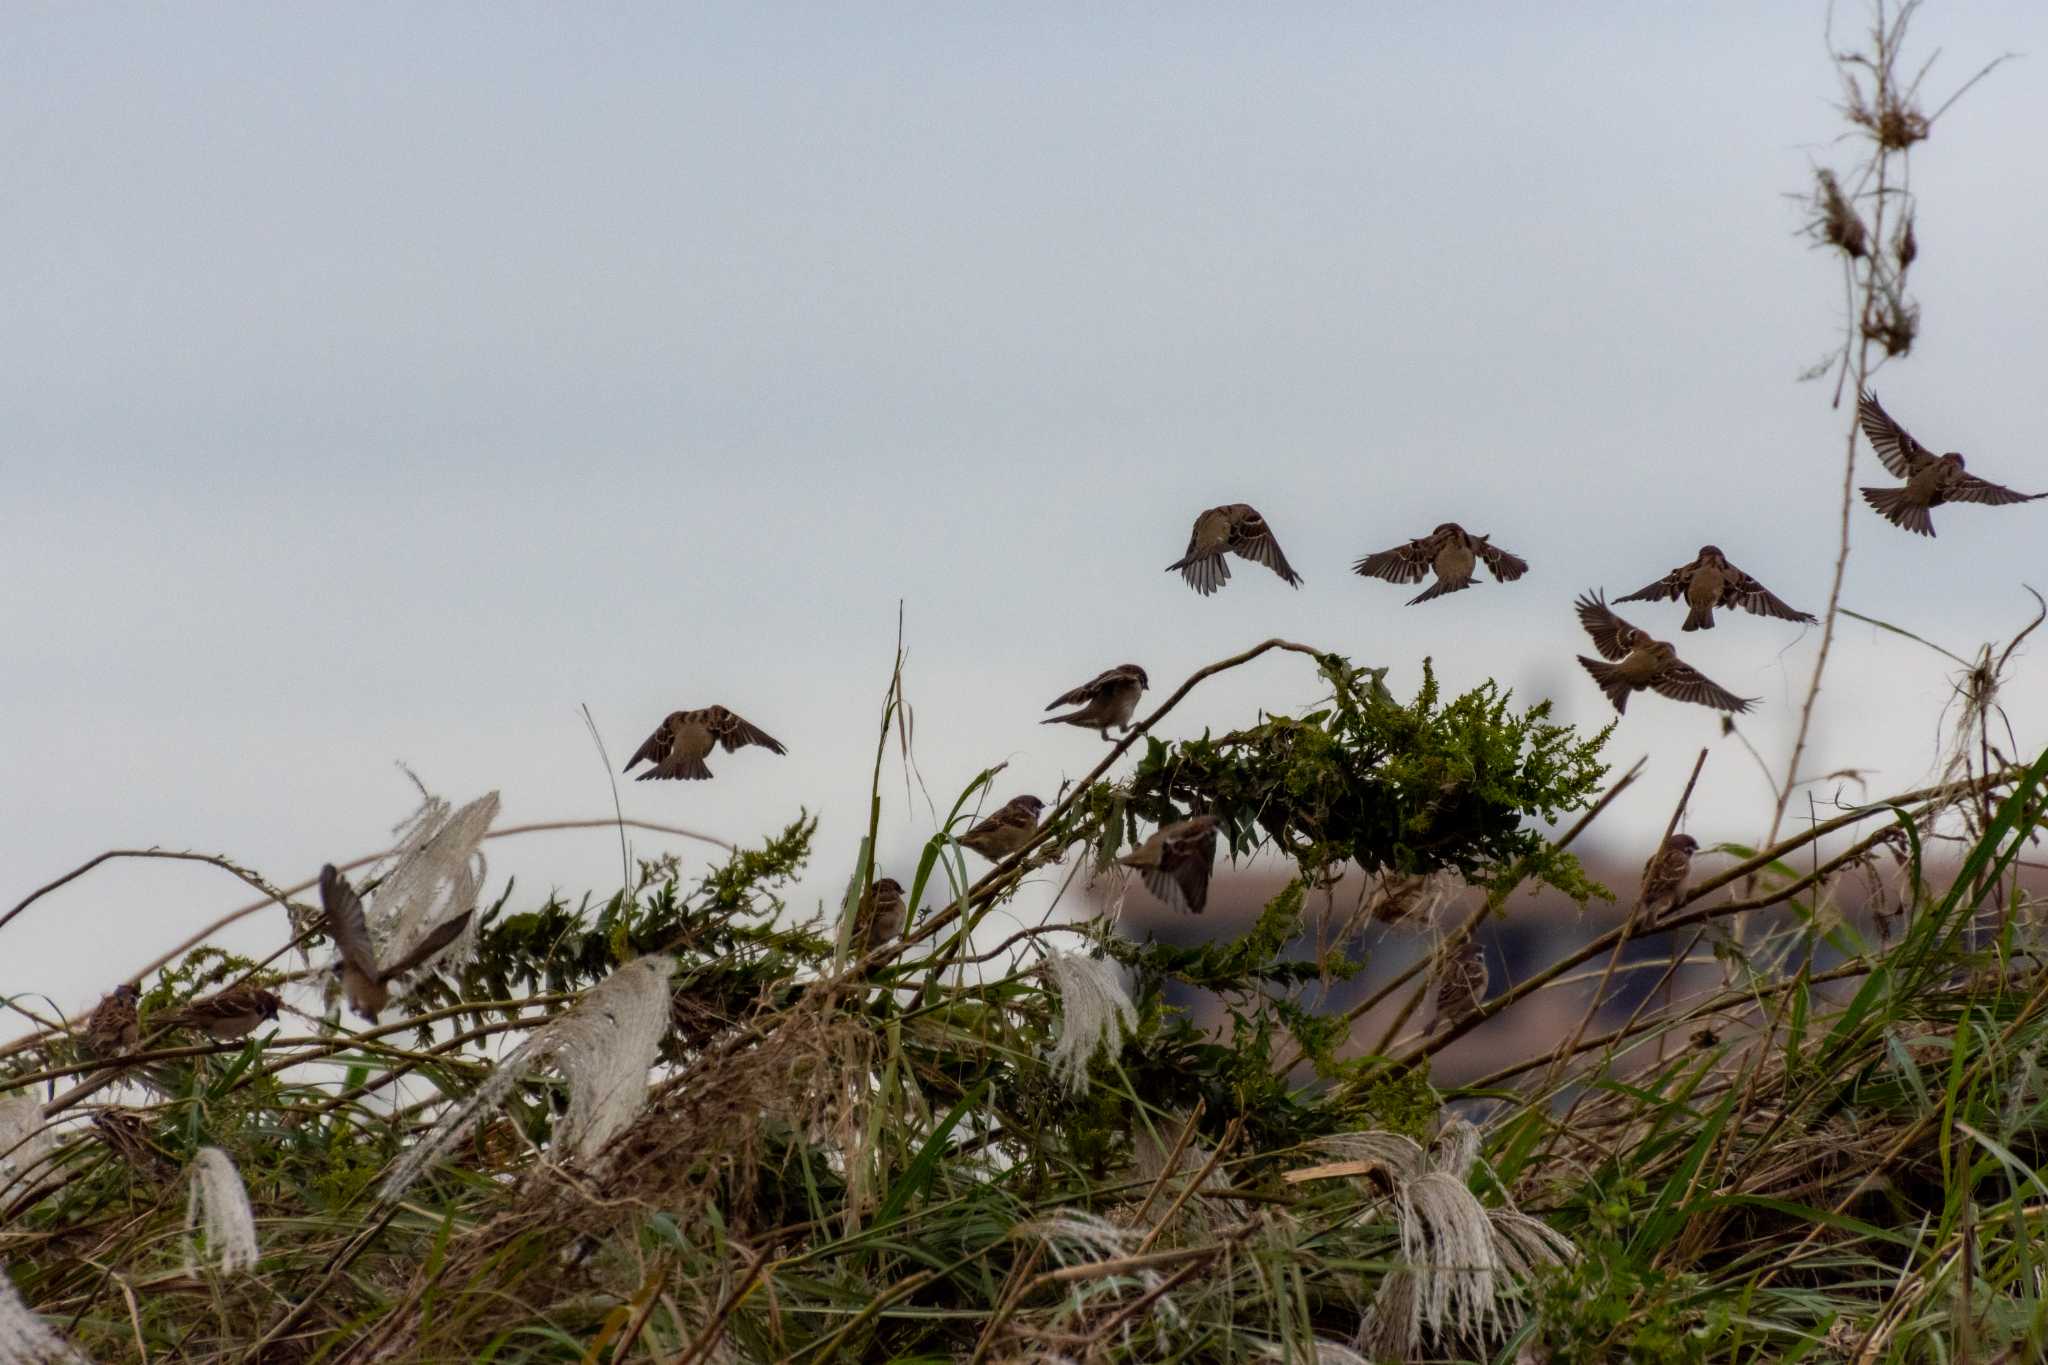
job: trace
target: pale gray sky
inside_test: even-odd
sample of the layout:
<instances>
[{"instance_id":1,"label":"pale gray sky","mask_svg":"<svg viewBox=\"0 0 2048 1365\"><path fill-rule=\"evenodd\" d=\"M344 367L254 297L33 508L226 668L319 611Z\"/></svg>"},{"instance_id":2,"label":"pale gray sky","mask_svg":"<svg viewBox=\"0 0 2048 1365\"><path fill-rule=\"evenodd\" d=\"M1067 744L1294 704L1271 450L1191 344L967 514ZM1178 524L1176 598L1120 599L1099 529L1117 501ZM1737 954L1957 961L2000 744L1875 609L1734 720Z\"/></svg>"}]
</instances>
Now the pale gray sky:
<instances>
[{"instance_id":1,"label":"pale gray sky","mask_svg":"<svg viewBox=\"0 0 2048 1365\"><path fill-rule=\"evenodd\" d=\"M617 764L669 708L723 701L790 745L714 759L715 783L625 785L627 813L750 840L810 805L826 820L803 907L837 896L859 830L898 598L905 600L921 764L942 800L984 764L1011 761L997 795L1050 790L1099 756L1092 733L1035 725L1046 699L1114 662L1142 662L1162 692L1203 662L1278 633L1387 665L1405 694L1428 653L1453 687L1494 675L1592 725L1607 708L1577 666L1576 592L1641 586L1711 539L1794 604L1820 610L1832 561L1844 415L1795 377L1836 338L1840 273L1799 238L1799 191L1839 130L1818 5L912 6L8 6L0 15L0 632L7 782L0 798L0 907L108 846L222 851L284 882L377 846L411 802L397 759L456 802L500 788L506 822L608 813L611 797L576 708L589 702ZM2048 489L2041 433L2048 96L2036 59L2007 67L1953 110L1918 156L1921 348L1878 384L1895 416L1992 479ZM2048 507L1945 509L1933 543L1894 532L1858 504L1848 602L1965 651L2026 619L2022 579L2048 590ZM0 942L0 990L44 989L73 1009L244 893L216 870L155 863L105 867L28 912ZM1946 679L1934 655L1852 624L1841 643L1813 770L1862 763L1886 789L1926 774ZM1402 589L1349 575L1352 558L1456 518L1533 561L1529 577L1408 610ZM1684 647L1710 677L1765 701L1750 731L1779 764L1819 632L1742 616ZM1165 573L1199 508L1238 499L1261 507L1307 584L1297 593L1250 564L1207 602ZM2048 50L2048 7L2016 2L1930 4L1917 32L1943 92L2000 52ZM1610 839L1651 838L1715 716L1641 698L1610 752L1659 757ZM606 831L496 844L522 895L616 885L617 843ZM1167 728L1180 735L1315 700L1305 661L1278 657L1203 690ZM1692 827L1705 840L1758 835L1763 783L1738 748L1717 744ZM928 830L891 775L883 852L899 867ZM2013 693L2023 748L2048 740L2037 647ZM1665 633L1681 618L1667 606L1635 615ZM274 921L230 941L270 946Z\"/></svg>"}]
</instances>

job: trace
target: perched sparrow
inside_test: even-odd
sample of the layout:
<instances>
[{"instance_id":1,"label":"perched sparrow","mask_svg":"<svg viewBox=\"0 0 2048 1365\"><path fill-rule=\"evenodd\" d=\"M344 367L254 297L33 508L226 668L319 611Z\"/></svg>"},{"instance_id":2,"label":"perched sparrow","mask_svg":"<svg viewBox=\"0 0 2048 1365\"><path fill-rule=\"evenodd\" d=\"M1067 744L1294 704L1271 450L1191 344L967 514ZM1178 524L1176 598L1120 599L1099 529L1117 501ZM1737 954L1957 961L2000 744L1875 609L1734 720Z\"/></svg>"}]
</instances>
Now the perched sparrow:
<instances>
[{"instance_id":1,"label":"perched sparrow","mask_svg":"<svg viewBox=\"0 0 2048 1365\"><path fill-rule=\"evenodd\" d=\"M1928 512L1932 507L1955 502L2003 505L2039 499L2048 494L2028 495L1965 473L1965 458L1957 451L1937 456L1889 417L1871 392L1859 395L1858 410L1860 425L1887 471L1907 481L1902 488L1861 487L1861 493L1872 508L1901 528L1931 537L1936 534Z\"/></svg>"},{"instance_id":2,"label":"perched sparrow","mask_svg":"<svg viewBox=\"0 0 2048 1365\"><path fill-rule=\"evenodd\" d=\"M165 1149L155 1142L148 1119L136 1110L107 1108L96 1113L92 1121L96 1134L121 1159L142 1173L166 1177L176 1172L178 1164Z\"/></svg>"},{"instance_id":3,"label":"perched sparrow","mask_svg":"<svg viewBox=\"0 0 2048 1365\"><path fill-rule=\"evenodd\" d=\"M1196 519L1185 556L1167 567L1167 571L1181 571L1188 584L1203 596L1210 595L1229 580L1229 570L1224 558L1226 551L1267 566L1289 584L1298 587L1302 580L1289 566L1267 523L1255 509L1245 504L1229 504L1205 510Z\"/></svg>"},{"instance_id":4,"label":"perched sparrow","mask_svg":"<svg viewBox=\"0 0 2048 1365\"><path fill-rule=\"evenodd\" d=\"M1472 586L1475 563L1482 560L1498 581L1513 582L1528 572L1527 561L1491 545L1489 536L1473 536L1456 523L1442 523L1426 536L1362 558L1354 564L1354 573L1402 584L1418 582L1433 568L1438 581L1408 602L1410 606Z\"/></svg>"},{"instance_id":5,"label":"perched sparrow","mask_svg":"<svg viewBox=\"0 0 2048 1365\"><path fill-rule=\"evenodd\" d=\"M1148 889L1173 910L1197 914L1204 910L1216 852L1219 817L1203 814L1159 828L1129 854L1119 859L1120 864L1139 870Z\"/></svg>"},{"instance_id":6,"label":"perched sparrow","mask_svg":"<svg viewBox=\"0 0 2048 1365\"><path fill-rule=\"evenodd\" d=\"M1694 668L1678 660L1672 646L1627 623L1609 610L1603 595L1581 596L1576 604L1579 617L1599 652L1613 664L1577 657L1621 715L1631 692L1648 688L1670 698L1739 713L1747 711L1756 699L1743 699L1707 679Z\"/></svg>"},{"instance_id":7,"label":"perched sparrow","mask_svg":"<svg viewBox=\"0 0 2048 1365\"><path fill-rule=\"evenodd\" d=\"M1666 911L1674 907L1688 877L1692 860L1698 848L1697 841L1687 834L1672 834L1644 866L1638 910L1650 923Z\"/></svg>"},{"instance_id":8,"label":"perched sparrow","mask_svg":"<svg viewBox=\"0 0 2048 1365\"><path fill-rule=\"evenodd\" d=\"M96 1057L116 1056L133 1049L139 1040L139 1022L137 1006L141 994L135 984L123 983L100 1001L88 1016L81 1031L80 1040L86 1050Z\"/></svg>"},{"instance_id":9,"label":"perched sparrow","mask_svg":"<svg viewBox=\"0 0 2048 1365\"><path fill-rule=\"evenodd\" d=\"M900 884L891 878L882 878L873 882L859 904L852 933L851 946L855 953L864 954L892 941L903 932L907 914L904 891Z\"/></svg>"},{"instance_id":10,"label":"perched sparrow","mask_svg":"<svg viewBox=\"0 0 2048 1365\"><path fill-rule=\"evenodd\" d=\"M466 928L472 912L467 909L437 926L395 964L385 968L379 964L360 898L344 876L331 864L323 866L320 878L321 899L326 913L326 928L339 950L343 989L351 1008L373 1025L390 995L388 983L421 965L456 939Z\"/></svg>"},{"instance_id":11,"label":"perched sparrow","mask_svg":"<svg viewBox=\"0 0 2048 1365\"><path fill-rule=\"evenodd\" d=\"M718 743L729 753L747 744L759 745L779 754L786 754L786 748L778 741L722 706L716 705L697 710L671 712L625 764L624 772L647 760L656 764L636 780L665 779L706 780L713 776L703 760Z\"/></svg>"},{"instance_id":12,"label":"perched sparrow","mask_svg":"<svg viewBox=\"0 0 2048 1365\"><path fill-rule=\"evenodd\" d=\"M1441 964L1438 970L1436 996L1437 1015L1434 1027L1456 1028L1479 1011L1487 994L1489 975L1482 949L1475 939L1468 937Z\"/></svg>"},{"instance_id":13,"label":"perched sparrow","mask_svg":"<svg viewBox=\"0 0 2048 1365\"><path fill-rule=\"evenodd\" d=\"M1141 694L1149 688L1149 680L1143 668L1135 664L1124 664L1106 671L1084 684L1064 694L1046 707L1048 711L1061 706L1081 706L1082 710L1044 720L1041 724L1062 723L1099 729L1102 739L1110 740L1109 728L1116 725L1127 731Z\"/></svg>"},{"instance_id":14,"label":"perched sparrow","mask_svg":"<svg viewBox=\"0 0 2048 1365\"><path fill-rule=\"evenodd\" d=\"M1022 848L1035 834L1044 803L1036 796L1024 795L1014 798L958 837L959 843L994 863Z\"/></svg>"},{"instance_id":15,"label":"perched sparrow","mask_svg":"<svg viewBox=\"0 0 2048 1365\"><path fill-rule=\"evenodd\" d=\"M163 1014L152 1014L149 1020L151 1027L185 1027L202 1029L217 1041L228 1041L245 1036L262 1024L276 1018L283 1001L270 991L245 982Z\"/></svg>"},{"instance_id":16,"label":"perched sparrow","mask_svg":"<svg viewBox=\"0 0 2048 1365\"><path fill-rule=\"evenodd\" d=\"M1813 615L1792 608L1762 586L1757 580L1730 563L1718 547L1704 544L1693 562L1676 568L1662 578L1616 601L1686 600L1690 610L1681 630L1688 631L1715 628L1714 607L1740 608L1754 614L1810 624L1817 623Z\"/></svg>"}]
</instances>

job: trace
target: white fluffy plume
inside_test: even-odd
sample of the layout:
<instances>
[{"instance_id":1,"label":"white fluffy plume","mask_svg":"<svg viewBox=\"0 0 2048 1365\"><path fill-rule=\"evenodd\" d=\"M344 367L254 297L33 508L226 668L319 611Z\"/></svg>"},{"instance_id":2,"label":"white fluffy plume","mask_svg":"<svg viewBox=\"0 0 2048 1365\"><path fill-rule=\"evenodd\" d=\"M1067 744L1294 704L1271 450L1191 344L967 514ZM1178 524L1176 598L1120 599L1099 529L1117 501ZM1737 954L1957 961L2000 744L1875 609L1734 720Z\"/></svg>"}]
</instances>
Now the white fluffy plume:
<instances>
[{"instance_id":1,"label":"white fluffy plume","mask_svg":"<svg viewBox=\"0 0 2048 1365\"><path fill-rule=\"evenodd\" d=\"M554 1063L569 1083L571 1100L557 1139L572 1144L580 1159L590 1160L631 1123L645 1102L647 1076L670 1024L670 980L676 962L666 955L652 955L629 961L589 991L577 1005L506 1056L469 1097L452 1106L403 1159L379 1189L379 1201L393 1202L468 1131L479 1115L496 1108L526 1075L544 1063Z\"/></svg>"},{"instance_id":2,"label":"white fluffy plume","mask_svg":"<svg viewBox=\"0 0 2048 1365\"><path fill-rule=\"evenodd\" d=\"M91 1365L89 1359L53 1332L21 1299L4 1265L0 1265L0 1365Z\"/></svg>"},{"instance_id":3,"label":"white fluffy plume","mask_svg":"<svg viewBox=\"0 0 2048 1365\"><path fill-rule=\"evenodd\" d=\"M196 1272L197 1253L190 1234L202 1224L207 1252L215 1259L221 1273L234 1274L253 1269L259 1257L255 1223L243 1181L231 1159L218 1147L201 1147L196 1154L190 1169L191 1185L186 1218L186 1273Z\"/></svg>"},{"instance_id":4,"label":"white fluffy plume","mask_svg":"<svg viewBox=\"0 0 2048 1365\"><path fill-rule=\"evenodd\" d=\"M398 843L391 862L376 873L377 885L371 899L370 926L381 957L394 961L446 919L475 907L489 872L480 846L501 805L498 792L489 792L457 810L412 777L423 798L418 809L394 830ZM439 958L460 957L474 944L474 922Z\"/></svg>"},{"instance_id":5,"label":"white fluffy plume","mask_svg":"<svg viewBox=\"0 0 2048 1365\"><path fill-rule=\"evenodd\" d=\"M1054 1075L1071 1094L1084 1094L1089 1086L1089 1065L1099 1050L1115 1047L1136 1024L1137 1012L1125 990L1117 964L1105 958L1049 951L1042 967L1054 985L1061 1002L1060 1026L1049 1055Z\"/></svg>"},{"instance_id":6,"label":"white fluffy plume","mask_svg":"<svg viewBox=\"0 0 2048 1365\"><path fill-rule=\"evenodd\" d=\"M4 1190L17 1180L33 1180L35 1169L54 1149L54 1138L45 1124L41 1104L30 1093L19 1093L0 1099L0 1190Z\"/></svg>"}]
</instances>

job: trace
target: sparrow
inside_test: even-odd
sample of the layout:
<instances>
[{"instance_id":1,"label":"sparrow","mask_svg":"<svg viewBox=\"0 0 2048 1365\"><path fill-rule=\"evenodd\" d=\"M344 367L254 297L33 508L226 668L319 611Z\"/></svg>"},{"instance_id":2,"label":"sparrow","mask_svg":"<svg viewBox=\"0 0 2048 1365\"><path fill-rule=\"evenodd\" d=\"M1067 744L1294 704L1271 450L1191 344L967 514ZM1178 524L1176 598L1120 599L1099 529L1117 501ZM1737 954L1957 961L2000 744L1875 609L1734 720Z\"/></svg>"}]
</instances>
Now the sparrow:
<instances>
[{"instance_id":1,"label":"sparrow","mask_svg":"<svg viewBox=\"0 0 2048 1365\"><path fill-rule=\"evenodd\" d=\"M99 1002L86 1018L79 1038L86 1051L97 1057L116 1056L135 1048L140 1036L137 1004L141 995L136 985L124 982Z\"/></svg>"},{"instance_id":2,"label":"sparrow","mask_svg":"<svg viewBox=\"0 0 2048 1365\"><path fill-rule=\"evenodd\" d=\"M777 754L787 754L784 745L723 706L715 705L697 710L671 712L638 749L622 771L628 772L642 761L652 761L656 765L640 775L637 780L707 780L713 775L702 760L720 743L728 753L748 744L760 745Z\"/></svg>"},{"instance_id":3,"label":"sparrow","mask_svg":"<svg viewBox=\"0 0 2048 1365\"><path fill-rule=\"evenodd\" d=\"M185 1027L202 1029L217 1041L228 1041L248 1035L262 1024L275 1019L282 1005L281 999L271 991L244 982L175 1010L151 1015L149 1022L152 1027L176 1028Z\"/></svg>"},{"instance_id":4,"label":"sparrow","mask_svg":"<svg viewBox=\"0 0 2048 1365\"><path fill-rule=\"evenodd\" d=\"M1739 713L1747 712L1756 699L1743 699L1707 679L1695 669L1679 660L1672 646L1627 623L1609 609L1602 594L1577 598L1577 614L1599 652L1613 663L1605 663L1582 656L1577 657L1621 715L1631 692L1648 688L1670 698Z\"/></svg>"},{"instance_id":5,"label":"sparrow","mask_svg":"<svg viewBox=\"0 0 2048 1365\"><path fill-rule=\"evenodd\" d=\"M1141 695L1150 685L1145 669L1135 664L1124 664L1108 670L1057 698L1044 709L1049 711L1060 706L1081 706L1082 710L1044 720L1042 724L1062 723L1098 728L1104 742L1110 740L1109 729L1116 725L1127 731Z\"/></svg>"},{"instance_id":6,"label":"sparrow","mask_svg":"<svg viewBox=\"0 0 2048 1365\"><path fill-rule=\"evenodd\" d=\"M1873 509L1901 528L1931 537L1936 534L1928 512L1932 507L1954 502L2003 505L2039 499L2048 494L2027 495L1965 473L1965 458L1956 451L1937 456L1888 416L1872 392L1859 394L1858 411L1860 425L1886 470L1907 482L1900 488L1861 487L1860 492Z\"/></svg>"},{"instance_id":7,"label":"sparrow","mask_svg":"<svg viewBox=\"0 0 2048 1365\"><path fill-rule=\"evenodd\" d=\"M1205 510L1196 518L1186 554L1165 571L1181 571L1187 583L1203 596L1210 595L1229 580L1229 570L1224 558L1226 551L1267 566L1292 586L1298 587L1302 580L1290 567L1265 519L1248 504L1228 504Z\"/></svg>"},{"instance_id":8,"label":"sparrow","mask_svg":"<svg viewBox=\"0 0 2048 1365\"><path fill-rule=\"evenodd\" d=\"M396 963L384 968L378 960L360 897L339 870L331 864L322 867L319 883L327 930L339 950L343 990L352 1009L373 1025L389 997L389 983L433 957L461 934L467 926L473 912L466 910L438 925Z\"/></svg>"},{"instance_id":9,"label":"sparrow","mask_svg":"<svg viewBox=\"0 0 2048 1365\"><path fill-rule=\"evenodd\" d=\"M1674 833L1663 842L1644 867L1639 900L1639 912L1650 922L1674 907L1684 887L1698 844L1692 836Z\"/></svg>"},{"instance_id":10,"label":"sparrow","mask_svg":"<svg viewBox=\"0 0 2048 1365\"><path fill-rule=\"evenodd\" d=\"M902 933L907 917L904 890L898 882L890 878L882 878L873 882L857 907L851 942L854 953L864 954L892 941Z\"/></svg>"},{"instance_id":11,"label":"sparrow","mask_svg":"<svg viewBox=\"0 0 2048 1365\"><path fill-rule=\"evenodd\" d=\"M1204 910L1215 859L1219 818L1213 815L1204 814L1160 827L1134 850L1117 861L1140 872L1148 889L1173 910L1197 914Z\"/></svg>"},{"instance_id":12,"label":"sparrow","mask_svg":"<svg viewBox=\"0 0 2048 1365\"><path fill-rule=\"evenodd\" d=\"M1433 568L1438 581L1408 602L1410 606L1472 586L1475 563L1482 560L1497 581L1514 582L1528 571L1527 561L1491 545L1488 535L1473 536L1456 523L1442 523L1428 535L1359 559L1352 570L1357 574L1403 584L1418 582Z\"/></svg>"},{"instance_id":13,"label":"sparrow","mask_svg":"<svg viewBox=\"0 0 2048 1365\"><path fill-rule=\"evenodd\" d=\"M1684 599L1690 610L1681 630L1714 629L1713 613L1714 607L1739 608L1758 615L1811 624L1818 623L1813 615L1792 608L1746 573L1730 563L1718 546L1702 545L1694 561L1676 568L1655 582L1621 598L1617 602Z\"/></svg>"},{"instance_id":14,"label":"sparrow","mask_svg":"<svg viewBox=\"0 0 2048 1365\"><path fill-rule=\"evenodd\" d=\"M1483 951L1475 939L1467 937L1438 969L1435 1027L1455 1028L1477 1013L1484 1001L1488 990L1489 975Z\"/></svg>"},{"instance_id":15,"label":"sparrow","mask_svg":"<svg viewBox=\"0 0 2048 1365\"><path fill-rule=\"evenodd\" d=\"M1045 803L1033 795L1022 795L1014 798L959 836L957 842L992 862L999 861L1023 847L1034 835Z\"/></svg>"},{"instance_id":16,"label":"sparrow","mask_svg":"<svg viewBox=\"0 0 2048 1365\"><path fill-rule=\"evenodd\" d=\"M108 1108L96 1113L92 1121L94 1131L113 1153L142 1173L166 1177L176 1172L178 1164L165 1149L155 1142L149 1120L137 1110Z\"/></svg>"}]
</instances>

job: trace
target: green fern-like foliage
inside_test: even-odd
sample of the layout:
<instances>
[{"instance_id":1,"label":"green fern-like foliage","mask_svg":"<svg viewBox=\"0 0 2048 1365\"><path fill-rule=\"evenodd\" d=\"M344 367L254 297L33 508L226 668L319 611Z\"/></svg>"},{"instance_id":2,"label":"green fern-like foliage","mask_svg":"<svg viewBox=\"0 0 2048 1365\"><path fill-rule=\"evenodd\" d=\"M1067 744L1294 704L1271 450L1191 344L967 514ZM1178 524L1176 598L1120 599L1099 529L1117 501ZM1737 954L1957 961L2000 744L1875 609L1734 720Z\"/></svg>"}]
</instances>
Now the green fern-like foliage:
<instances>
[{"instance_id":1,"label":"green fern-like foliage","mask_svg":"<svg viewBox=\"0 0 2048 1365\"><path fill-rule=\"evenodd\" d=\"M1138 821L1165 823L1199 810L1222 816L1233 856L1265 842L1287 854L1313 883L1345 863L1408 874L1453 870L1472 883L1503 888L1524 877L1535 877L1580 900L1605 893L1585 878L1574 858L1548 848L1541 824L1587 805L1607 770L1598 757L1612 726L1588 738L1551 719L1548 701L1516 710L1509 691L1490 681L1445 702L1428 659L1414 700L1402 703L1384 686L1385 669L1361 669L1337 654L1321 654L1317 665L1334 692L1327 705L1299 717L1272 715L1246 729L1174 743L1152 739L1132 779L1120 790L1102 789L1079 804L1073 829L1109 856L1119 842L1136 838Z\"/></svg>"}]
</instances>

